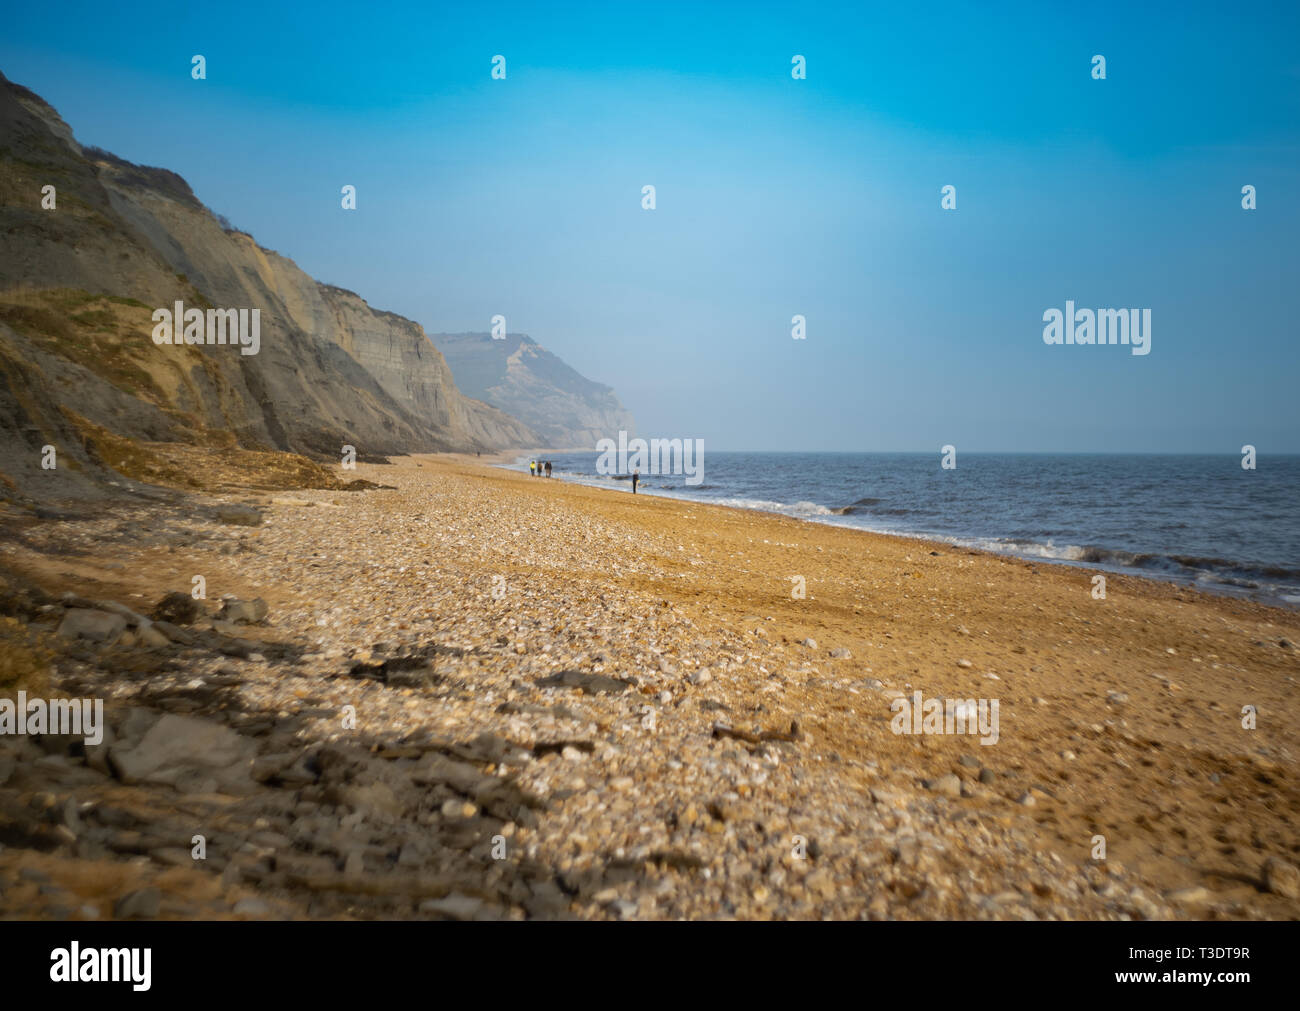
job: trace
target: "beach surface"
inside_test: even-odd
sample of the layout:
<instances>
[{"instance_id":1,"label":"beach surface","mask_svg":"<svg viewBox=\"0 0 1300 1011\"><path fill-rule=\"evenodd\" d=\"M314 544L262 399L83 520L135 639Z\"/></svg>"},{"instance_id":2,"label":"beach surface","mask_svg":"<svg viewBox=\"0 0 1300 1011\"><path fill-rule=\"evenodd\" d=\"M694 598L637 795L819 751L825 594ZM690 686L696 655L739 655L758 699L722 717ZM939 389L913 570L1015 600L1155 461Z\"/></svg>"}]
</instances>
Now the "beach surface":
<instances>
[{"instance_id":1,"label":"beach surface","mask_svg":"<svg viewBox=\"0 0 1300 1011\"><path fill-rule=\"evenodd\" d=\"M55 644L54 683L63 693L103 696L117 742L95 761L29 739L0 738L0 823L11 843L0 851L0 916L130 916L122 896L140 895L153 916L258 918L307 916L672 918L1291 919L1300 916L1297 761L1300 756L1300 617L1294 612L1112 573L1099 600L1090 571L746 511L533 478L468 457L427 456L357 467L354 476L389 487L359 492L234 490L158 503L107 504L89 514L37 520L4 516L6 581L149 613L165 593L207 584L190 639L147 648L144 632L107 647L55 635L69 604L34 604L21 620ZM168 728L158 713L232 732L230 768L122 775ZM997 734L897 733L896 699L997 701ZM266 601L266 618L246 622L216 613L222 595ZM213 518L219 504L253 506L261 520L245 525ZM190 852L196 833L208 844L202 860ZM27 825L39 795L43 822Z\"/></svg>"}]
</instances>

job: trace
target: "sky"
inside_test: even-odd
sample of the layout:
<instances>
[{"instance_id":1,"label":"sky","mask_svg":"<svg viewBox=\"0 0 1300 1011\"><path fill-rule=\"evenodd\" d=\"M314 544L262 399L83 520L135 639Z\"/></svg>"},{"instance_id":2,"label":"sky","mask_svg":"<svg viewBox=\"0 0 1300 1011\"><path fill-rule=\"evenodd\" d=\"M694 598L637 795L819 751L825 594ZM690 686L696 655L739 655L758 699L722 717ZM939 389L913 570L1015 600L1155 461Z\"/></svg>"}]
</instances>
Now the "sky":
<instances>
[{"instance_id":1,"label":"sky","mask_svg":"<svg viewBox=\"0 0 1300 1011\"><path fill-rule=\"evenodd\" d=\"M1090 4L732 4L337 4L266 3L21 5L6 13L0 71L49 100L84 143L181 174L204 203L317 277L439 332L487 331L497 313L590 378L612 385L646 436L700 438L713 450L1028 451L1037 452L1300 452L1300 315L1291 304L1300 282L1300 5ZM1136 357L1125 346L1045 345L1043 313L1070 300L1079 308L1151 309L1151 354ZM357 209L341 208L342 186L356 186ZM194 54L206 57L206 80L190 77ZM806 340L791 339L794 315L806 317ZM642 186L655 186L656 209L642 209ZM1244 185L1255 186L1257 209L1242 209ZM941 207L942 187L955 186L956 209ZM791 77L793 56L806 58L806 79ZM505 56L505 79L491 77L495 55ZM1105 56L1105 80L1094 79L1094 55Z\"/></svg>"}]
</instances>

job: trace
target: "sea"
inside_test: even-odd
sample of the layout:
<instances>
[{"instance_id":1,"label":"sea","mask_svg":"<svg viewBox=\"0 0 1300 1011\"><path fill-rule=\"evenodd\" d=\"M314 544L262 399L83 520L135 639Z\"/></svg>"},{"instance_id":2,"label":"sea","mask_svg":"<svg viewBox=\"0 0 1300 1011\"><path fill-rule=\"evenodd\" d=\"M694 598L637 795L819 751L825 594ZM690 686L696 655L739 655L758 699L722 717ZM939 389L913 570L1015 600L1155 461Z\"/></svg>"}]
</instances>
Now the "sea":
<instances>
[{"instance_id":1,"label":"sea","mask_svg":"<svg viewBox=\"0 0 1300 1011\"><path fill-rule=\"evenodd\" d=\"M1300 607L1300 456L1258 456L1255 469L1243 469L1241 455L1179 455L959 453L953 469L942 469L940 453L705 452L700 484L687 484L684 475L643 473L638 492L780 514L812 522L920 537L1019 557L1175 581L1208 590L1291 607ZM597 473L598 452L548 454L555 478L631 493L629 477ZM507 466L528 473L529 455Z\"/></svg>"}]
</instances>

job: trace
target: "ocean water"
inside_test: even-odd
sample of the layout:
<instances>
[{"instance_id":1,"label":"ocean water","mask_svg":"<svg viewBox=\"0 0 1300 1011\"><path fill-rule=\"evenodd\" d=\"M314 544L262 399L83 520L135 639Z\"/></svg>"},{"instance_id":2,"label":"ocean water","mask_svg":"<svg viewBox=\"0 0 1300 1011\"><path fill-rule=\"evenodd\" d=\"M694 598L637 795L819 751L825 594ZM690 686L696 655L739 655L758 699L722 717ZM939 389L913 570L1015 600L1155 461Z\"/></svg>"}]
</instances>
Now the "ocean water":
<instances>
[{"instance_id":1,"label":"ocean water","mask_svg":"<svg viewBox=\"0 0 1300 1011\"><path fill-rule=\"evenodd\" d=\"M958 453L956 469L942 470L939 453L763 453L705 451L702 483L691 487L681 475L643 475L640 492L779 513L811 521L922 537L1030 558L1185 582L1209 590L1294 606L1300 605L1300 456L1260 456L1255 471L1243 470L1240 455L996 454ZM631 491L627 477L598 475L594 452L549 455L558 478ZM526 456L510 467L528 472Z\"/></svg>"}]
</instances>

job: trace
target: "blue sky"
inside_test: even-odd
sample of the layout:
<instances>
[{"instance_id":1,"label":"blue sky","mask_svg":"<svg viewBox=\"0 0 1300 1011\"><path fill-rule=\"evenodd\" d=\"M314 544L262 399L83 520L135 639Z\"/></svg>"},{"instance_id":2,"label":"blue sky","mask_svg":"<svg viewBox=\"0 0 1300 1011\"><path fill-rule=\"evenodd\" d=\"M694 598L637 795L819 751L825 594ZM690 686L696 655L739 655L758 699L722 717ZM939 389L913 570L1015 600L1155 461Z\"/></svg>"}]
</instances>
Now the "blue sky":
<instances>
[{"instance_id":1,"label":"blue sky","mask_svg":"<svg viewBox=\"0 0 1300 1011\"><path fill-rule=\"evenodd\" d=\"M713 449L962 450L1108 451L1300 452L1300 317L1290 303L1300 269L1300 10L1173 5L941 5L697 4L321 4L293 9L266 3L23 6L6 14L0 70L52 102L84 142L181 173L205 203L318 277L438 331L486 330L497 312L590 377L614 385L646 435L702 438ZM1070 298L1080 307L1152 309L1152 354L1135 358L1124 347L1046 347L1041 314ZM807 341L790 339L793 314L808 317ZM358 210L341 210L339 189L357 186ZM192 54L207 57L207 80L190 79ZM1257 186L1258 210L1240 208L1244 184ZM940 188L957 187L957 210L940 209ZM641 209L642 185L657 186L657 210ZM792 55L807 57L807 80L790 78ZM493 55L507 57L507 80L490 79ZM1092 55L1106 56L1107 80L1091 79Z\"/></svg>"}]
</instances>

